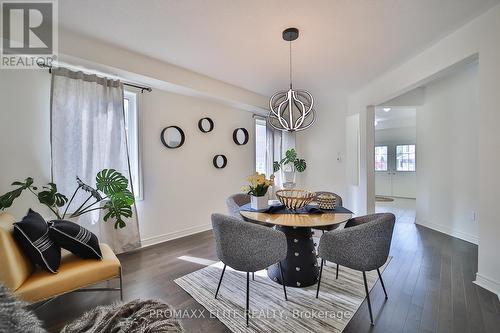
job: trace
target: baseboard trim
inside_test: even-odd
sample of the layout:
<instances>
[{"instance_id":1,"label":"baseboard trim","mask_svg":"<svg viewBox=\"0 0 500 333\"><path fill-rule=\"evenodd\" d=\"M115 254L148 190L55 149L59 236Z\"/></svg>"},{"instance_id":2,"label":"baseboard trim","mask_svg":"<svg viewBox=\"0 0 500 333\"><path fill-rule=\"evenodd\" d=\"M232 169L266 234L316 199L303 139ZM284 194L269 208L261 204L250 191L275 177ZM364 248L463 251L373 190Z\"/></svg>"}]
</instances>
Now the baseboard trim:
<instances>
[{"instance_id":1,"label":"baseboard trim","mask_svg":"<svg viewBox=\"0 0 500 333\"><path fill-rule=\"evenodd\" d=\"M473 235L457 230L439 224L427 222L428 221L422 221L417 219L416 224L432 229L451 236L474 244L477 245L479 244L479 237L474 235Z\"/></svg>"},{"instance_id":2,"label":"baseboard trim","mask_svg":"<svg viewBox=\"0 0 500 333\"><path fill-rule=\"evenodd\" d=\"M492 279L484 276L479 273L476 273L476 279L473 283L495 294L496 294L500 301L500 282L495 281Z\"/></svg>"},{"instance_id":3,"label":"baseboard trim","mask_svg":"<svg viewBox=\"0 0 500 333\"><path fill-rule=\"evenodd\" d=\"M168 241L188 236L209 230L213 229L210 223L205 225L195 226L168 233L151 237L145 238L141 240L141 248L145 248L154 245L162 243Z\"/></svg>"}]
</instances>

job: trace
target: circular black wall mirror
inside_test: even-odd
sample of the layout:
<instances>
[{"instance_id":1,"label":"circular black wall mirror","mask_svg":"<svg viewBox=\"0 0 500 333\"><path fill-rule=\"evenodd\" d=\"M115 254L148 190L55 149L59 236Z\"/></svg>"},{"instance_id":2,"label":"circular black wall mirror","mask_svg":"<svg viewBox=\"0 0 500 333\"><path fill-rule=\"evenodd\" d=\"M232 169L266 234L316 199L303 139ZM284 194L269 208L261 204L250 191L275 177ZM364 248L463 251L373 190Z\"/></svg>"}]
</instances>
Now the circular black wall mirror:
<instances>
[{"instance_id":1,"label":"circular black wall mirror","mask_svg":"<svg viewBox=\"0 0 500 333\"><path fill-rule=\"evenodd\" d=\"M176 126L168 126L163 129L160 137L162 144L168 148L173 149L181 147L184 144L185 140L185 136L183 131L180 127Z\"/></svg>"},{"instance_id":2,"label":"circular black wall mirror","mask_svg":"<svg viewBox=\"0 0 500 333\"><path fill-rule=\"evenodd\" d=\"M225 155L219 154L221 155L215 155L213 159L213 164L215 168L220 169L226 167L227 163L227 159Z\"/></svg>"},{"instance_id":3,"label":"circular black wall mirror","mask_svg":"<svg viewBox=\"0 0 500 333\"><path fill-rule=\"evenodd\" d=\"M233 141L238 145L246 145L249 140L249 135L248 131L244 128L238 128L233 131Z\"/></svg>"},{"instance_id":4,"label":"circular black wall mirror","mask_svg":"<svg viewBox=\"0 0 500 333\"><path fill-rule=\"evenodd\" d=\"M206 118L201 118L198 123L198 127L201 132L206 133L211 132L214 128L214 123L212 119L208 117L204 117Z\"/></svg>"}]
</instances>

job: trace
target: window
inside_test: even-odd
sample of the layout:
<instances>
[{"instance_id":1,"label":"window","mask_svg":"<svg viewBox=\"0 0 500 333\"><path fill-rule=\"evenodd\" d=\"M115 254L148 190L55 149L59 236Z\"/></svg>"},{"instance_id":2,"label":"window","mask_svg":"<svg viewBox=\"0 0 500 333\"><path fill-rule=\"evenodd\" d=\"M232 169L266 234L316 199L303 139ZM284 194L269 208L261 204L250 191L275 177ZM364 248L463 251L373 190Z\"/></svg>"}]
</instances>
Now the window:
<instances>
[{"instance_id":1,"label":"window","mask_svg":"<svg viewBox=\"0 0 500 333\"><path fill-rule=\"evenodd\" d=\"M125 91L124 96L125 129L126 131L129 154L131 178L133 188L136 199L142 199L142 180L140 170L139 145L139 126L137 100L137 94L129 91Z\"/></svg>"},{"instance_id":2,"label":"window","mask_svg":"<svg viewBox=\"0 0 500 333\"><path fill-rule=\"evenodd\" d=\"M375 171L387 171L388 169L387 159L388 151L388 147L386 146L376 146L375 149Z\"/></svg>"},{"instance_id":3,"label":"window","mask_svg":"<svg viewBox=\"0 0 500 333\"><path fill-rule=\"evenodd\" d=\"M415 154L415 145L396 145L396 171L416 171Z\"/></svg>"},{"instance_id":4,"label":"window","mask_svg":"<svg viewBox=\"0 0 500 333\"><path fill-rule=\"evenodd\" d=\"M256 119L255 124L255 154L256 158L255 161L255 168L256 172L266 174L266 142L267 140L266 123L265 119Z\"/></svg>"}]
</instances>

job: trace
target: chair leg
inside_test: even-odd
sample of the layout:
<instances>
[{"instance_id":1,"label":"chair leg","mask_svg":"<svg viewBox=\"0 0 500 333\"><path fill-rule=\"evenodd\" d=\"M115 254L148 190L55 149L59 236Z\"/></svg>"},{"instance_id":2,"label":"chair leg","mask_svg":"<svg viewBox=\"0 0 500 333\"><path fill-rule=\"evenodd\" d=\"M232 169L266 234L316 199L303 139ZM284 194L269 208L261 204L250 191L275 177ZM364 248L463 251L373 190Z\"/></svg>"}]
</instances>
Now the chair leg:
<instances>
[{"instance_id":1,"label":"chair leg","mask_svg":"<svg viewBox=\"0 0 500 333\"><path fill-rule=\"evenodd\" d=\"M246 308L245 312L246 318L246 324L247 328L249 325L249 272L247 272L247 278L246 295Z\"/></svg>"},{"instance_id":2,"label":"chair leg","mask_svg":"<svg viewBox=\"0 0 500 333\"><path fill-rule=\"evenodd\" d=\"M388 298L385 286L383 281L382 276L378 268L377 267L377 271L381 284L382 287L385 295L385 299L389 299Z\"/></svg>"},{"instance_id":3,"label":"chair leg","mask_svg":"<svg viewBox=\"0 0 500 333\"><path fill-rule=\"evenodd\" d=\"M339 268L339 264L337 264L336 267L336 279L338 279Z\"/></svg>"},{"instance_id":4,"label":"chair leg","mask_svg":"<svg viewBox=\"0 0 500 333\"><path fill-rule=\"evenodd\" d=\"M217 289L215 295L215 299L217 299L217 296L220 288L224 273L226 268L226 264L225 263L220 277L220 278Z\"/></svg>"},{"instance_id":5,"label":"chair leg","mask_svg":"<svg viewBox=\"0 0 500 333\"><path fill-rule=\"evenodd\" d=\"M318 280L317 290L316 297L317 299L319 296L320 284L321 280L322 272L324 261L324 259L322 259L321 262L320 270Z\"/></svg>"},{"instance_id":6,"label":"chair leg","mask_svg":"<svg viewBox=\"0 0 500 333\"><path fill-rule=\"evenodd\" d=\"M253 271L252 273L252 280L254 281L255 280L254 273Z\"/></svg>"},{"instance_id":7,"label":"chair leg","mask_svg":"<svg viewBox=\"0 0 500 333\"><path fill-rule=\"evenodd\" d=\"M327 262L325 261L324 260L324 265L327 266ZM322 234L324 235L325 231L326 230L322 230Z\"/></svg>"},{"instance_id":8,"label":"chair leg","mask_svg":"<svg viewBox=\"0 0 500 333\"><path fill-rule=\"evenodd\" d=\"M366 274L363 270L363 276L365 289L366 295L367 300L368 304L369 311L371 324L372 326L374 325L373 320L372 310L371 303L370 299L369 294L368 286L366 278Z\"/></svg>"},{"instance_id":9,"label":"chair leg","mask_svg":"<svg viewBox=\"0 0 500 333\"><path fill-rule=\"evenodd\" d=\"M283 271L281 264L281 262L278 262L278 264L280 271L281 280L283 287L283 289L286 302L287 300L287 296L285 283Z\"/></svg>"},{"instance_id":10,"label":"chair leg","mask_svg":"<svg viewBox=\"0 0 500 333\"><path fill-rule=\"evenodd\" d=\"M119 277L120 293L120 300L123 301L123 288L122 273L122 269L120 266Z\"/></svg>"}]
</instances>

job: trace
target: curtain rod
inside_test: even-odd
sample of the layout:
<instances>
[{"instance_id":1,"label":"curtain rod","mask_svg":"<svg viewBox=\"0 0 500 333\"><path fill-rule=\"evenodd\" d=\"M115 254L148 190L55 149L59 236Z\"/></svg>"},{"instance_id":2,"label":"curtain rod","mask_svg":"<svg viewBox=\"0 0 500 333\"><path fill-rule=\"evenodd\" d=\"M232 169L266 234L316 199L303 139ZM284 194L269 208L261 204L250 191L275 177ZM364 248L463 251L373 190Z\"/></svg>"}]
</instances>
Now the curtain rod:
<instances>
[{"instance_id":1,"label":"curtain rod","mask_svg":"<svg viewBox=\"0 0 500 333\"><path fill-rule=\"evenodd\" d=\"M123 85L136 88L141 90L141 93L144 93L144 91L152 92L152 88L150 87L140 85L132 83L124 82L123 81ZM48 68L49 72L50 73L51 73L53 65L48 65L44 63L38 63L37 65L42 68ZM60 66L63 67L64 69L64 66Z\"/></svg>"}]
</instances>

